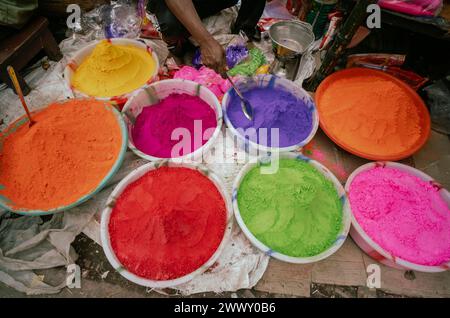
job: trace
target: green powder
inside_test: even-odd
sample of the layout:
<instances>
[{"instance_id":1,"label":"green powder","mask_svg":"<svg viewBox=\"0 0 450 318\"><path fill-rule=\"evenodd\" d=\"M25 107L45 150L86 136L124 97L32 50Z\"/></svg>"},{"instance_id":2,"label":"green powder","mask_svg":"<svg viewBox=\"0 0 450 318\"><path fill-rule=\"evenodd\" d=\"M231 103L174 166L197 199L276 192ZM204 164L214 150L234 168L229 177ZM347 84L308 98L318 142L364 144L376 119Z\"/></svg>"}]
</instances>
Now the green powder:
<instances>
[{"instance_id":1,"label":"green powder","mask_svg":"<svg viewBox=\"0 0 450 318\"><path fill-rule=\"evenodd\" d=\"M317 255L331 246L336 239L342 226L342 204L333 183L325 178L315 167L303 161L288 159L280 159L278 171L274 174L260 174L260 168L256 166L248 172L242 181L238 192L237 199L240 213L246 225L256 238L273 250L294 257L307 257Z\"/></svg>"},{"instance_id":2,"label":"green powder","mask_svg":"<svg viewBox=\"0 0 450 318\"><path fill-rule=\"evenodd\" d=\"M266 63L266 59L263 53L260 49L256 48L249 49L249 56L248 58L231 69L228 73L231 76L241 75L246 76L251 76L255 75L256 70L262 65Z\"/></svg>"}]
</instances>

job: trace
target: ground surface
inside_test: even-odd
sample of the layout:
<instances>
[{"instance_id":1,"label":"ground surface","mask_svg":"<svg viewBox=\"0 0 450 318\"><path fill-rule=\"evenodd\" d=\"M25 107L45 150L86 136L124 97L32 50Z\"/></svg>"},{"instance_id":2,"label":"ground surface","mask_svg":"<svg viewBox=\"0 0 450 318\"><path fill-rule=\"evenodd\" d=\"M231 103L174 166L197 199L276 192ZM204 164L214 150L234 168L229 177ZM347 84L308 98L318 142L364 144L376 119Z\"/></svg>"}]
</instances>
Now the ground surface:
<instances>
[{"instance_id":1,"label":"ground surface","mask_svg":"<svg viewBox=\"0 0 450 318\"><path fill-rule=\"evenodd\" d=\"M273 297L450 297L450 271L432 274L393 269L380 264L381 270L381 288L377 290L366 288L367 275L366 270L368 265L376 262L361 251L351 238L348 238L342 248L336 253L325 260L314 264L304 265L288 264L272 259L263 277L253 289L221 294L197 294L192 297L243 297L247 298L272 296ZM70 289L66 288L56 295L49 295L45 297L168 297L129 282L111 268L100 246L83 234L77 237L73 245L79 256L78 263L82 270L82 289ZM412 157L408 158L402 162L416 167L426 172L450 190L450 142L447 136L433 132L426 146ZM335 173L341 181L345 181L346 175L367 161L345 152L338 148L319 130L311 146L306 150L306 154L321 161ZM66 276L65 269L60 268L41 272L49 283L60 281ZM22 294L0 283L0 297L24 297ZM166 294L174 294L169 289Z\"/></svg>"}]
</instances>

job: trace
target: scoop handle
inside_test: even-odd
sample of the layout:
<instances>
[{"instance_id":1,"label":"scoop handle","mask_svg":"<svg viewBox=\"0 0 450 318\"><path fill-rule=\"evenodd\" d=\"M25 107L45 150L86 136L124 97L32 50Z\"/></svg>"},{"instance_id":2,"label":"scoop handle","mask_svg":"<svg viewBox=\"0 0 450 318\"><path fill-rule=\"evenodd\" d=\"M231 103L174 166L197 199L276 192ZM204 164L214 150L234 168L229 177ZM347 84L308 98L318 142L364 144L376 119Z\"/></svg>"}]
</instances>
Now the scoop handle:
<instances>
[{"instance_id":1,"label":"scoop handle","mask_svg":"<svg viewBox=\"0 0 450 318\"><path fill-rule=\"evenodd\" d=\"M23 93L18 81L15 71L13 67L9 65L7 68L7 71L12 82L18 95L23 107L25 110L28 118L31 124L35 123L34 122L31 117L31 115L25 101Z\"/></svg>"}]
</instances>

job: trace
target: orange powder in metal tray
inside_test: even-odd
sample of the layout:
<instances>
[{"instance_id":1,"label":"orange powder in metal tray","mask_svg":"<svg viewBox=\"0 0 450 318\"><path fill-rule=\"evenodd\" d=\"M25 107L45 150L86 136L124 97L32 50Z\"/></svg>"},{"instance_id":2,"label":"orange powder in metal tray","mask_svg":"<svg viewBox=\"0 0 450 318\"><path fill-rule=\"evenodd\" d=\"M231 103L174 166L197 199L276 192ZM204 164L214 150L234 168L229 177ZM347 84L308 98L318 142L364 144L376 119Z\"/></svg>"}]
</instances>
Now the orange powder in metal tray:
<instances>
[{"instance_id":1,"label":"orange powder in metal tray","mask_svg":"<svg viewBox=\"0 0 450 318\"><path fill-rule=\"evenodd\" d=\"M326 79L319 87L316 94L316 100L319 113L321 127L331 139L344 149L352 153L365 158L375 160L397 160L407 157L419 149L425 142L428 137L430 129L430 121L428 111L418 95L404 83L382 72L358 68L354 68L335 73Z\"/></svg>"},{"instance_id":2,"label":"orange powder in metal tray","mask_svg":"<svg viewBox=\"0 0 450 318\"><path fill-rule=\"evenodd\" d=\"M0 195L10 200L9 205L17 209L34 210L48 210L71 204L96 189L111 169L119 156L122 144L122 137L119 123L113 112L102 102L91 99L82 100L68 100L62 103L54 103L32 115L36 123L30 127L27 122L16 129L18 125L14 124L0 135Z\"/></svg>"}]
</instances>

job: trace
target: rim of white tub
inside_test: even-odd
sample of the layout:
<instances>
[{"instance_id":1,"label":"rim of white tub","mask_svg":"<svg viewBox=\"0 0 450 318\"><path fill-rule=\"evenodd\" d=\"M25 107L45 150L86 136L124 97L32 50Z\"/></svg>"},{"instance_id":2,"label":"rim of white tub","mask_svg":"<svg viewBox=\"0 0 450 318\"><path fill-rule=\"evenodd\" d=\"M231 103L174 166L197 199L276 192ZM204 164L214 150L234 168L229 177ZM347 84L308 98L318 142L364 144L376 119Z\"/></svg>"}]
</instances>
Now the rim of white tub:
<instances>
[{"instance_id":1,"label":"rim of white tub","mask_svg":"<svg viewBox=\"0 0 450 318\"><path fill-rule=\"evenodd\" d=\"M169 160L165 160L161 162L150 162L130 172L114 189L110 196L108 197L106 205L102 213L100 228L100 236L103 249L108 260L112 267L128 280L139 285L152 288L167 288L174 287L187 282L204 272L215 263L223 251L230 238L233 224L233 216L231 200L226 190L224 182L212 171L201 164L185 163L179 163ZM192 169L198 171L209 179L214 184L224 200L227 216L226 226L222 240L215 252L206 262L194 271L178 278L169 280L153 280L141 277L127 270L121 263L116 256L111 244L109 234L109 222L112 210L117 199L123 191L127 188L129 184L137 180L150 171L155 170L163 166L174 167L182 167Z\"/></svg>"},{"instance_id":2,"label":"rim of white tub","mask_svg":"<svg viewBox=\"0 0 450 318\"><path fill-rule=\"evenodd\" d=\"M450 261L444 264L432 266L416 264L393 255L384 249L369 236L361 227L355 217L352 211L350 201L348 204L351 216L352 226L350 233L355 242L366 254L383 264L391 267L418 271L423 272L440 272L448 270L450 267ZM450 206L450 193L431 177L425 173L415 168L400 163L387 161L379 161L375 162L370 162L363 165L354 170L349 176L345 185L345 190L348 197L351 184L356 176L362 172L377 167L392 167L416 176L425 181L427 181L439 190L441 196Z\"/></svg>"},{"instance_id":3,"label":"rim of white tub","mask_svg":"<svg viewBox=\"0 0 450 318\"><path fill-rule=\"evenodd\" d=\"M144 40L140 39L116 38L112 38L110 39L102 39L93 41L88 44L74 53L69 59L63 73L66 88L70 90L75 97L86 97L93 98L104 101L117 101L126 100L134 93L140 89L147 87L158 79L158 74L160 66L158 57L152 48L146 44ZM101 41L106 41L117 44L130 45L146 50L150 52L155 62L155 69L146 83L133 91L117 96L108 97L102 96L92 96L80 91L71 85L73 74L80 65Z\"/></svg>"},{"instance_id":4,"label":"rim of white tub","mask_svg":"<svg viewBox=\"0 0 450 318\"><path fill-rule=\"evenodd\" d=\"M235 81L235 85L243 92L254 85L258 87L275 87L276 84L282 84L278 86L288 91L295 96L305 102L305 104L310 110L312 114L312 128L308 136L303 140L297 144L286 147L270 147L258 144L246 138L240 134L231 122L227 114L227 106L229 102L231 92L234 88L230 88L225 94L221 104L223 109L224 119L227 126L231 131L233 135L237 137L244 146L245 151L247 152L251 149L264 153L275 152L280 152L280 153L296 151L301 149L312 140L317 132L319 125L319 115L314 100L307 91L300 86L289 80L268 74L262 74L247 78L241 78Z\"/></svg>"},{"instance_id":5,"label":"rim of white tub","mask_svg":"<svg viewBox=\"0 0 450 318\"><path fill-rule=\"evenodd\" d=\"M346 193L342 185L330 170L318 162L303 155L290 152L290 153L269 154L258 158L257 162L249 162L241 169L234 181L232 193L232 200L235 217L240 228L253 245L266 254L284 262L299 264L306 264L320 261L334 254L344 243L349 233L351 222L351 218ZM241 182L248 172L254 167L261 163L267 163L272 160L276 160L277 154L279 159L287 159L303 161L311 165L315 168L327 179L333 183L340 199L342 206L342 227L335 240L332 245L320 253L316 255L308 257L297 257L291 256L275 251L256 238L246 225L241 216L237 200L237 196Z\"/></svg>"},{"instance_id":6,"label":"rim of white tub","mask_svg":"<svg viewBox=\"0 0 450 318\"><path fill-rule=\"evenodd\" d=\"M215 94L205 86L189 80L181 79L168 79L153 83L146 88L137 91L131 96L122 109L122 114L128 129L128 147L138 156L149 161L155 161L170 160L174 162L195 161L202 158L203 154L207 154L220 134L223 120L223 113L219 102ZM213 133L207 142L197 149L192 152L179 157L171 158L163 158L150 155L145 153L137 148L134 144L131 132L132 121L140 114L143 108L133 110L134 103L140 103L136 107L146 106L150 107L158 101L173 93L185 93L193 96L197 96L207 103L215 112L217 125ZM138 98L143 100L138 102Z\"/></svg>"}]
</instances>

